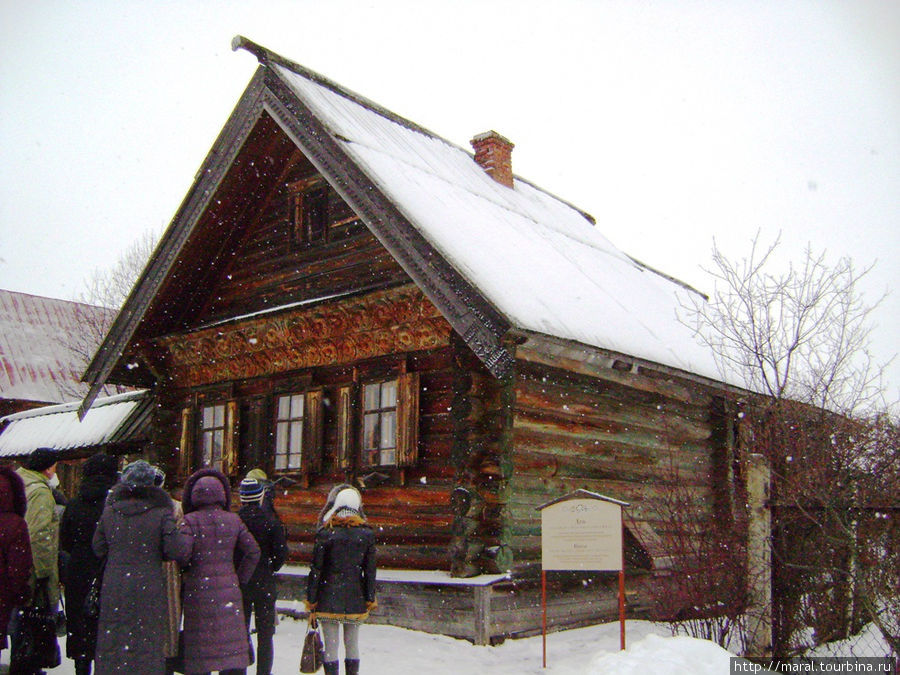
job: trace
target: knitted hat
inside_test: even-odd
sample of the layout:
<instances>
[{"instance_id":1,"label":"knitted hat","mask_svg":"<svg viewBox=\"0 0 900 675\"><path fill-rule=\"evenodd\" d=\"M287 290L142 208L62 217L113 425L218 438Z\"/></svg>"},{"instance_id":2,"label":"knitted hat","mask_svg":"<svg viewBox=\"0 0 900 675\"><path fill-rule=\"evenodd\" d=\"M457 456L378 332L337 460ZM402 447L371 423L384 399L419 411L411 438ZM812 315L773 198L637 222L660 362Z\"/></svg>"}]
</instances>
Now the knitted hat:
<instances>
[{"instance_id":1,"label":"knitted hat","mask_svg":"<svg viewBox=\"0 0 900 675\"><path fill-rule=\"evenodd\" d=\"M126 466L122 473L121 482L132 487L146 487L153 486L155 481L156 473L155 469L150 464L143 460L138 460Z\"/></svg>"},{"instance_id":2,"label":"knitted hat","mask_svg":"<svg viewBox=\"0 0 900 675\"><path fill-rule=\"evenodd\" d=\"M118 467L118 462L115 457L102 453L98 453L86 459L81 467L82 471L82 477L97 476L103 476L113 478L117 477Z\"/></svg>"},{"instance_id":3,"label":"knitted hat","mask_svg":"<svg viewBox=\"0 0 900 675\"><path fill-rule=\"evenodd\" d=\"M57 452L50 448L42 447L34 450L25 462L25 468L38 472L43 472L58 462Z\"/></svg>"},{"instance_id":4,"label":"knitted hat","mask_svg":"<svg viewBox=\"0 0 900 675\"><path fill-rule=\"evenodd\" d=\"M240 483L239 490L240 500L242 504L251 503L259 503L263 499L264 493L263 485L255 478L247 477Z\"/></svg>"},{"instance_id":5,"label":"knitted hat","mask_svg":"<svg viewBox=\"0 0 900 675\"><path fill-rule=\"evenodd\" d=\"M339 514L343 511L351 512L355 515L361 515L362 509L362 502L360 492L351 486L347 486L340 490L335 496L334 502L331 506L324 514L321 522L326 523L334 516Z\"/></svg>"}]
</instances>

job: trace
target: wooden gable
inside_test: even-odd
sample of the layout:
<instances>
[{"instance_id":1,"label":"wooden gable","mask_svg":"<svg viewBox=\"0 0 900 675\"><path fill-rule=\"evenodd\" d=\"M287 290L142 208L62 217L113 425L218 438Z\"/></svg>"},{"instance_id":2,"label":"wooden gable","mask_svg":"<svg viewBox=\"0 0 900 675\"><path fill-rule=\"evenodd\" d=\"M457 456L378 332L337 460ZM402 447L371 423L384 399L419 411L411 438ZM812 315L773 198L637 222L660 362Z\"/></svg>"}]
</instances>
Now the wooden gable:
<instances>
[{"instance_id":1,"label":"wooden gable","mask_svg":"<svg viewBox=\"0 0 900 675\"><path fill-rule=\"evenodd\" d=\"M277 306L313 301L324 292L350 293L413 280L481 360L498 378L508 374L513 359L501 341L509 324L455 268L425 240L393 203L350 159L319 120L263 62L198 173L197 178L84 376L92 386L79 414L86 412L102 384L108 381L148 387L157 383L146 348L150 339L236 318L234 312L270 311ZM318 175L335 196L343 230L323 247L289 247L296 242L288 226L291 205L284 200L293 185Z\"/></svg>"}]
</instances>

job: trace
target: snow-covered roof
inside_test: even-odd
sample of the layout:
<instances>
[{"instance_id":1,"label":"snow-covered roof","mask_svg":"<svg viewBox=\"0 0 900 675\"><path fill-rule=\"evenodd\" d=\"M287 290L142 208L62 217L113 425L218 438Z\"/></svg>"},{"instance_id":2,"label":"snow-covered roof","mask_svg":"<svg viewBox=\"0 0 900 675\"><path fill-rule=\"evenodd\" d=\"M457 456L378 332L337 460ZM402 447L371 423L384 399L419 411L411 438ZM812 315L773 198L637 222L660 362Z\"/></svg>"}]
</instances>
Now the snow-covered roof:
<instances>
[{"instance_id":1,"label":"snow-covered roof","mask_svg":"<svg viewBox=\"0 0 900 675\"><path fill-rule=\"evenodd\" d=\"M107 397L98 398L82 420L78 418L79 401L58 405L42 407L9 415L0 419L0 427L8 423L0 435L0 457L22 456L29 454L38 447L47 447L62 451L97 446L127 439L127 431L134 428L136 420L149 399L146 391L140 390Z\"/></svg>"},{"instance_id":2,"label":"snow-covered roof","mask_svg":"<svg viewBox=\"0 0 900 675\"><path fill-rule=\"evenodd\" d=\"M0 398L51 403L61 402L81 397L87 387L80 383L81 373L85 365L68 345L68 337L81 329L86 318L96 316L112 317L113 310L80 303L4 290L0 290Z\"/></svg>"},{"instance_id":3,"label":"snow-covered roof","mask_svg":"<svg viewBox=\"0 0 900 675\"><path fill-rule=\"evenodd\" d=\"M605 349L714 379L720 379L712 354L696 340L691 330L677 320L676 310L697 292L641 264L615 247L582 212L562 200L517 177L511 190L492 179L474 162L472 153L405 121L324 80L274 62L270 66L304 104L308 106L346 152L432 246L516 328Z\"/></svg>"},{"instance_id":4,"label":"snow-covered roof","mask_svg":"<svg viewBox=\"0 0 900 675\"><path fill-rule=\"evenodd\" d=\"M474 160L473 153L238 35L232 45L254 53L262 63L197 174L189 192L84 376L92 385L81 406L86 410L111 374L121 379L128 346L151 313L165 311L153 305L188 249L186 243L203 224L211 197L224 185L231 167L263 115L269 115L345 200L437 308L492 374L500 378L509 374L513 357L508 345L525 337L527 350L563 349L574 359L584 347L584 358L624 358L640 365L656 365L711 382L721 381L713 355L677 317L677 310L703 296L690 287L644 265L616 248L582 210L516 176L511 188L494 181Z\"/></svg>"}]
</instances>

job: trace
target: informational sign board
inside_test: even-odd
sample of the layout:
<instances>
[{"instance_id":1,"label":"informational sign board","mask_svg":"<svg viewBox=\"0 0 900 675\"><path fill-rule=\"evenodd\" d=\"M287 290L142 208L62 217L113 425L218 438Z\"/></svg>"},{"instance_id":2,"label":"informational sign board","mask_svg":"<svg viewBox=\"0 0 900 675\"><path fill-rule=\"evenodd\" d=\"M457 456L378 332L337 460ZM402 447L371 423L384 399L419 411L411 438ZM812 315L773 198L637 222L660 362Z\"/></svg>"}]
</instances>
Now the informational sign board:
<instances>
[{"instance_id":1,"label":"informational sign board","mask_svg":"<svg viewBox=\"0 0 900 675\"><path fill-rule=\"evenodd\" d=\"M585 490L579 489L572 493L538 507L541 512L542 530L542 600L543 668L547 665L546 635L547 629L547 571L618 571L619 589L620 648L625 650L625 587L623 510L628 503Z\"/></svg>"},{"instance_id":2,"label":"informational sign board","mask_svg":"<svg viewBox=\"0 0 900 675\"><path fill-rule=\"evenodd\" d=\"M574 498L556 502L541 510L542 524L542 570L621 571L623 562L622 509L621 503L595 498Z\"/></svg>"}]
</instances>

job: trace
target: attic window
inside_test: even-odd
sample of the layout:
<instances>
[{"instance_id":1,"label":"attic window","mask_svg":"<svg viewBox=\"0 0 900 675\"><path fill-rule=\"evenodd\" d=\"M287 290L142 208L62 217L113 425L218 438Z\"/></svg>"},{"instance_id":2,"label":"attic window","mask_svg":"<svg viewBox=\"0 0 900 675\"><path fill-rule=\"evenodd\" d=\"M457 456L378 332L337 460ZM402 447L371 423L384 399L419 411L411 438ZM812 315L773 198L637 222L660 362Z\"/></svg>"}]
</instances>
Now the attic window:
<instances>
[{"instance_id":1,"label":"attic window","mask_svg":"<svg viewBox=\"0 0 900 675\"><path fill-rule=\"evenodd\" d=\"M328 229L328 188L319 181L313 182L303 181L299 184L294 184L290 193L290 202L292 225L292 238L295 244L303 246L326 241Z\"/></svg>"},{"instance_id":2,"label":"attic window","mask_svg":"<svg viewBox=\"0 0 900 675\"><path fill-rule=\"evenodd\" d=\"M287 184L287 192L289 200L289 223L292 245L299 248L335 242L355 235L365 229L357 215L324 180L319 174Z\"/></svg>"}]
</instances>

